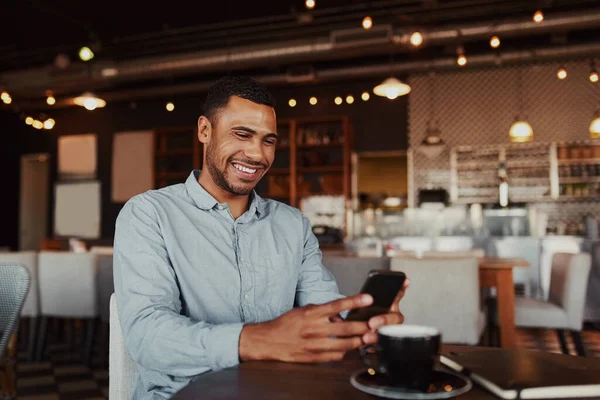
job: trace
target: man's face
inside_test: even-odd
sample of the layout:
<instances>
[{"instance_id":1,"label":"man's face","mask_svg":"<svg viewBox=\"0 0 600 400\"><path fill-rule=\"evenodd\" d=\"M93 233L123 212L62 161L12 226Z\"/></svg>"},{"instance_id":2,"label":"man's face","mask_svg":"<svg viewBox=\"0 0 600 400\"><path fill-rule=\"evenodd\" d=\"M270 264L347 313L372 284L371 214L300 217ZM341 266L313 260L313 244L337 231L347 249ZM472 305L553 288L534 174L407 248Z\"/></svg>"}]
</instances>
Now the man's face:
<instances>
[{"instance_id":1,"label":"man's face","mask_svg":"<svg viewBox=\"0 0 600 400\"><path fill-rule=\"evenodd\" d=\"M254 103L236 96L232 96L226 107L219 111L211 126L211 131L207 141L205 165L213 181L223 190L233 195L246 195L251 192L273 163L277 139L276 128L276 118L274 108Z\"/></svg>"}]
</instances>

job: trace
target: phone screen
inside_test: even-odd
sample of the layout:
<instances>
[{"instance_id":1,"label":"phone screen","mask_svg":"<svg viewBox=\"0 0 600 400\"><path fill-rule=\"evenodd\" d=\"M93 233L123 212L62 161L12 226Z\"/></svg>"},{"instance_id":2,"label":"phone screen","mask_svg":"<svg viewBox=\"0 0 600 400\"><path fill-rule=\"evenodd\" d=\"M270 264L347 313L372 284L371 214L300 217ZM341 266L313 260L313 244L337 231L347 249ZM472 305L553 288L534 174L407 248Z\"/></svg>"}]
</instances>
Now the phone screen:
<instances>
[{"instance_id":1,"label":"phone screen","mask_svg":"<svg viewBox=\"0 0 600 400\"><path fill-rule=\"evenodd\" d=\"M361 293L367 293L371 295L374 301L371 306L361 309L351 310L347 316L347 320L368 320L371 316L387 313L399 291L402 289L406 276L404 273L397 271L371 271L361 290Z\"/></svg>"}]
</instances>

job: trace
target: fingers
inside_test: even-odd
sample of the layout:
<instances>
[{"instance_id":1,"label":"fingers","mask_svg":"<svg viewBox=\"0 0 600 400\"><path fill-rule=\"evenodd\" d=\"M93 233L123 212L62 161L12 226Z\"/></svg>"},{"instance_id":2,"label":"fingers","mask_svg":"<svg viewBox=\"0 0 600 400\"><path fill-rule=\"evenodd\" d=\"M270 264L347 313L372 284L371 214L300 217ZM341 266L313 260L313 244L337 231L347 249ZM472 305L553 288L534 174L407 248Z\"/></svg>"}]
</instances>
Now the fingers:
<instances>
[{"instance_id":1,"label":"fingers","mask_svg":"<svg viewBox=\"0 0 600 400\"><path fill-rule=\"evenodd\" d=\"M343 352L351 350L356 349L362 346L362 337L353 337L351 338L319 338L307 340L304 349L308 352L330 352L332 351L337 352L341 351Z\"/></svg>"},{"instance_id":2,"label":"fingers","mask_svg":"<svg viewBox=\"0 0 600 400\"><path fill-rule=\"evenodd\" d=\"M329 318L329 321L332 322L341 322L345 320L339 315L335 315L337 316L333 316Z\"/></svg>"},{"instance_id":3,"label":"fingers","mask_svg":"<svg viewBox=\"0 0 600 400\"><path fill-rule=\"evenodd\" d=\"M333 336L338 337L342 337L361 336L370 330L367 322L350 322L341 320L340 322L335 322L327 324L320 324L313 327L305 333L304 337L308 338L315 337L329 337Z\"/></svg>"},{"instance_id":4,"label":"fingers","mask_svg":"<svg viewBox=\"0 0 600 400\"><path fill-rule=\"evenodd\" d=\"M370 329L374 330L386 325L400 324L404 322L404 316L399 312L394 312L386 314L380 315L372 318L368 321L368 325Z\"/></svg>"},{"instance_id":5,"label":"fingers","mask_svg":"<svg viewBox=\"0 0 600 400\"><path fill-rule=\"evenodd\" d=\"M305 311L312 317L329 317L339 315L342 311L365 307L371 305L373 301L372 296L364 294L359 294L320 305L309 308Z\"/></svg>"},{"instance_id":6,"label":"fingers","mask_svg":"<svg viewBox=\"0 0 600 400\"><path fill-rule=\"evenodd\" d=\"M394 300L390 309L391 312L399 312L399 304L403 297L404 297L406 290L409 286L410 282L409 279L406 279L401 290L398 293Z\"/></svg>"}]
</instances>

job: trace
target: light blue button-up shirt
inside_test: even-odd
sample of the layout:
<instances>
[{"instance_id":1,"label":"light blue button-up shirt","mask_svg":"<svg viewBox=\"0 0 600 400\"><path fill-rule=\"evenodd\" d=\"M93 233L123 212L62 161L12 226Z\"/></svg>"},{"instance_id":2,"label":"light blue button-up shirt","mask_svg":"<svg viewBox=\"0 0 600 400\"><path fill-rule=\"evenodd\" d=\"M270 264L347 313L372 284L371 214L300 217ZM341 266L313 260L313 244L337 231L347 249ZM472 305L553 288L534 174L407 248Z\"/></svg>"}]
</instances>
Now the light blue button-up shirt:
<instances>
[{"instance_id":1,"label":"light blue button-up shirt","mask_svg":"<svg viewBox=\"0 0 600 400\"><path fill-rule=\"evenodd\" d=\"M118 216L114 244L114 283L118 310L127 349L137 364L139 373L134 392L134 399L167 399L199 374L233 366L239 363L238 349L240 332L245 324L271 320L292 309L294 305L319 304L341 298L333 275L322 265L319 247L308 220L299 210L276 201L264 199L253 193L248 211L235 220L226 204L219 204L198 182L199 170L191 172L186 182L137 195L127 202Z\"/></svg>"}]
</instances>

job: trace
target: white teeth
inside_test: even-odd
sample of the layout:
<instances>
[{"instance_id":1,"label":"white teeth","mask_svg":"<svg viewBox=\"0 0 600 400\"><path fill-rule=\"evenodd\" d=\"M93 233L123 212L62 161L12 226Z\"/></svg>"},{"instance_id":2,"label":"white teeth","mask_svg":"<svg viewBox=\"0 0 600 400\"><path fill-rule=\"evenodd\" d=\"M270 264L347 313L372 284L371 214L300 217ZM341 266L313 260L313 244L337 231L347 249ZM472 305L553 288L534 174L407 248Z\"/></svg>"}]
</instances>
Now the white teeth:
<instances>
[{"instance_id":1,"label":"white teeth","mask_svg":"<svg viewBox=\"0 0 600 400\"><path fill-rule=\"evenodd\" d=\"M256 169L253 169L247 168L237 164L233 164L235 168L244 172L249 173L255 173L256 171Z\"/></svg>"}]
</instances>

